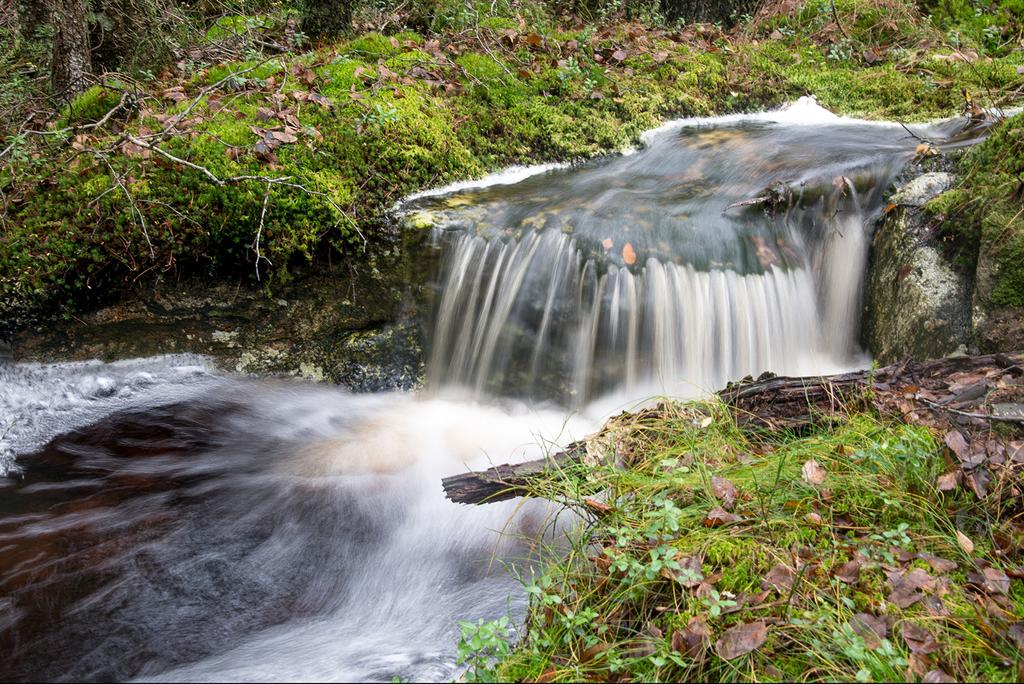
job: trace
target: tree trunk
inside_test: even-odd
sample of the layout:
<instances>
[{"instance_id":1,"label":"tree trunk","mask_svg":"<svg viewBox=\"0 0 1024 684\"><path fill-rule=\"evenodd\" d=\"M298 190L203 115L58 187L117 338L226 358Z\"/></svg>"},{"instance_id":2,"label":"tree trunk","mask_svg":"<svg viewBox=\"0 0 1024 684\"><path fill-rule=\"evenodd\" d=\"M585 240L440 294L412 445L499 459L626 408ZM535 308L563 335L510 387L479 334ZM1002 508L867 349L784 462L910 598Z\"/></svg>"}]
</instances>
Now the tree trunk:
<instances>
[{"instance_id":1,"label":"tree trunk","mask_svg":"<svg viewBox=\"0 0 1024 684\"><path fill-rule=\"evenodd\" d=\"M324 39L329 40L339 37L350 30L352 21L354 0L304 0L302 4L301 31L314 40Z\"/></svg>"},{"instance_id":2,"label":"tree trunk","mask_svg":"<svg viewBox=\"0 0 1024 684\"><path fill-rule=\"evenodd\" d=\"M25 41L38 41L38 30L49 23L49 9L46 0L17 0L16 7L19 32Z\"/></svg>"},{"instance_id":3,"label":"tree trunk","mask_svg":"<svg viewBox=\"0 0 1024 684\"><path fill-rule=\"evenodd\" d=\"M52 24L53 28L53 49L51 67L51 78L54 94L59 98L69 101L88 87L92 70L85 0L53 0Z\"/></svg>"}]
</instances>

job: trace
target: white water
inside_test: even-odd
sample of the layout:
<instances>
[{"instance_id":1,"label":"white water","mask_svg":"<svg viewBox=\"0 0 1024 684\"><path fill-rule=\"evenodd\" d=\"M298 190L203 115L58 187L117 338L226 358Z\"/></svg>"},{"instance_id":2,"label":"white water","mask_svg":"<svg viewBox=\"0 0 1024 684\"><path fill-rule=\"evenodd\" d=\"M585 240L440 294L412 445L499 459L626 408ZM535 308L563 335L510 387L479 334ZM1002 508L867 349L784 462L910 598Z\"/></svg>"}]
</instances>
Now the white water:
<instances>
[{"instance_id":1,"label":"white water","mask_svg":"<svg viewBox=\"0 0 1024 684\"><path fill-rule=\"evenodd\" d=\"M336 388L227 378L194 357L166 357L113 364L4 365L0 360L0 469L17 459L18 477L0 481L0 680L133 679L167 681L447 680L454 676L458 620L522 615L524 598L504 566L527 569L552 507L536 500L467 508L443 500L440 478L471 468L537 457L595 429L603 416L657 394L694 395L748 374L826 372L864 363L856 339L871 217L879 208L881 190L917 144L897 127L839 119L807 100L776 113L674 122L645 135L646 149L579 168L535 167L419 195L417 202L440 202L436 235L442 253L429 368L431 391L419 397L402 394L353 395ZM772 216L727 208L778 181L815 188L835 189ZM631 265L621 251L627 240L639 256ZM846 175L870 181L847 191ZM444 205L452 191L465 201Z\"/></svg>"}]
</instances>

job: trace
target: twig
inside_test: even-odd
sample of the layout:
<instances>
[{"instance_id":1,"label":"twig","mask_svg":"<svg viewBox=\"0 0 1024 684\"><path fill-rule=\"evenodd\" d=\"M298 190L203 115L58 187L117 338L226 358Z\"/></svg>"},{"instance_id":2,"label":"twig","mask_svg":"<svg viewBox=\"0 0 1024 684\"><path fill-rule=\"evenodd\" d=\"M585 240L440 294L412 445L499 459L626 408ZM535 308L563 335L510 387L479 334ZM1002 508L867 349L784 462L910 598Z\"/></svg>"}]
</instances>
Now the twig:
<instances>
[{"instance_id":1,"label":"twig","mask_svg":"<svg viewBox=\"0 0 1024 684\"><path fill-rule=\"evenodd\" d=\"M138 219L149 249L151 258L156 259L155 249L149 235L144 215L135 203L134 198L123 182L123 177L117 174L113 167L105 157L102 159L110 171L114 184L121 189Z\"/></svg>"},{"instance_id":2,"label":"twig","mask_svg":"<svg viewBox=\"0 0 1024 684\"><path fill-rule=\"evenodd\" d=\"M257 281L261 281L259 267L261 259L266 259L261 254L260 245L261 238L264 227L271 187L271 183L267 182L264 194L258 229L253 246L256 255L255 270ZM268 258L267 260L269 265L273 265Z\"/></svg>"},{"instance_id":3,"label":"twig","mask_svg":"<svg viewBox=\"0 0 1024 684\"><path fill-rule=\"evenodd\" d=\"M963 411L936 403L919 396L917 398L933 409L958 415L974 419L980 419L989 421L1019 424L1024 424L1024 417L1000 416L992 414L986 414L974 413Z\"/></svg>"},{"instance_id":4,"label":"twig","mask_svg":"<svg viewBox=\"0 0 1024 684\"><path fill-rule=\"evenodd\" d=\"M352 227L365 245L368 241L345 210L334 201L327 193L309 189L304 185L294 181L292 176L273 177L261 175L245 174L222 178L217 176L206 167L179 157L150 142L129 134L123 137L127 141L156 153L173 162L200 172L219 187L251 181L256 181L270 185L278 185L297 189L311 196L319 197L329 204L333 209L350 221Z\"/></svg>"}]
</instances>

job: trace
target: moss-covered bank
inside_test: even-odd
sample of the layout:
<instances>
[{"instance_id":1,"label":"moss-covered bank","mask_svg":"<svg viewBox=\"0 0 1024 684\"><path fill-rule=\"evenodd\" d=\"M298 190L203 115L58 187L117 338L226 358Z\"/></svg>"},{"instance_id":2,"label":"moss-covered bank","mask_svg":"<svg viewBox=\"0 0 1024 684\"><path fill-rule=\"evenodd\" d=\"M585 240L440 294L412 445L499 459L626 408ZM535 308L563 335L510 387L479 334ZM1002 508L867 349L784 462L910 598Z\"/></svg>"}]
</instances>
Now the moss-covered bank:
<instances>
[{"instance_id":1,"label":"moss-covered bank","mask_svg":"<svg viewBox=\"0 0 1024 684\"><path fill-rule=\"evenodd\" d=\"M1024 115L1018 115L1000 125L986 142L967 154L959 164L960 175L956 187L932 200L926 207L932 228L946 247L946 254L958 268L968 273L972 284L971 299L975 342L981 350L1019 348L1024 327L1020 313L1024 304Z\"/></svg>"},{"instance_id":2,"label":"moss-covered bank","mask_svg":"<svg viewBox=\"0 0 1024 684\"><path fill-rule=\"evenodd\" d=\"M889 422L860 412L805 434L755 434L739 429L728 408L714 403L669 406L612 420L592 443L597 454L615 453L614 466L578 466L555 473L534 488L537 495L565 503L581 521L566 534L570 550L553 549L551 563L541 575L522 578L531 602L526 626L515 629L518 644L509 648L509 622L464 624L461 651L471 681L1019 681L1022 671L1024 584L1020 579L1021 529L1013 507L981 507L970 493L951 491L940 475L949 467L940 446L927 428Z\"/></svg>"},{"instance_id":3,"label":"moss-covered bank","mask_svg":"<svg viewBox=\"0 0 1024 684\"><path fill-rule=\"evenodd\" d=\"M73 312L111 300L131 287L196 275L275 287L306 266L324 264L343 255L359 268L365 247L387 239L386 211L406 193L516 163L583 158L634 144L639 133L670 116L758 109L811 93L836 112L875 118L920 119L957 113L963 106L962 88L983 97L1004 98L1020 85L1024 57L1019 49L957 51L915 5L899 0L840 0L810 2L767 10L730 33L710 24L669 29L630 23L569 25L550 18L528 27L520 16L483 16L472 26L430 35L373 33L308 51L276 52L193 70L170 71L146 84L111 81L82 95L45 134L9 137L0 180L5 205L0 230L0 328L13 329L40 313ZM253 30L275 30L270 19Z\"/></svg>"}]
</instances>

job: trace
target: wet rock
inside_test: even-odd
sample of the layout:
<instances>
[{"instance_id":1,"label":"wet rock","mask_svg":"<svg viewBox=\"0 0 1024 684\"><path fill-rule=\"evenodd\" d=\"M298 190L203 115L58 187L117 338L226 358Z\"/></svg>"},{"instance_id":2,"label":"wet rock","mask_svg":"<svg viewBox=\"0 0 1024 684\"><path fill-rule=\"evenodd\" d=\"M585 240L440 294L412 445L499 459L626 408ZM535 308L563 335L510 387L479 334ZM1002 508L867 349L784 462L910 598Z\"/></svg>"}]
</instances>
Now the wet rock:
<instances>
[{"instance_id":1,"label":"wet rock","mask_svg":"<svg viewBox=\"0 0 1024 684\"><path fill-rule=\"evenodd\" d=\"M251 375L278 375L300 377L311 381L340 383L362 392L416 387L422 376L422 329L433 263L426 230L412 233L404 245L376 246L358 261L335 269L306 274L268 296L264 291L229 283L211 284L207 282L175 283L136 294L129 299L64 323L23 330L14 336L11 355L17 360L53 361L99 359L106 361L171 353L195 353L208 356L225 371Z\"/></svg>"},{"instance_id":2,"label":"wet rock","mask_svg":"<svg viewBox=\"0 0 1024 684\"><path fill-rule=\"evenodd\" d=\"M891 198L889 210L880 221L873 240L866 292L862 335L864 344L883 364L907 357L922 359L945 356L972 342L971 285L969 277L946 259L929 230L922 208L926 203L948 189L953 184L953 176L944 172L931 172L918 176L901 186Z\"/></svg>"}]
</instances>

